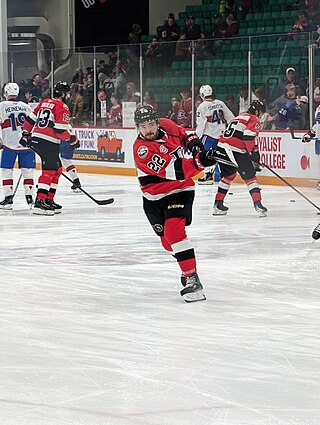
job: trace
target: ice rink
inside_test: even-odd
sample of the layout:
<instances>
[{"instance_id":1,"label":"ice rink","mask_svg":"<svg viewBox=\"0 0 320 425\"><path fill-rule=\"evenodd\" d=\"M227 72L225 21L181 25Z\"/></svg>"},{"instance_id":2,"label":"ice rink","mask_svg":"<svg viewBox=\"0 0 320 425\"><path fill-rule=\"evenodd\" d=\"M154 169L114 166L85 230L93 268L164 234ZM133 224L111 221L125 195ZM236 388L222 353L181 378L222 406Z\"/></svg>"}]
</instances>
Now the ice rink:
<instances>
[{"instance_id":1,"label":"ice rink","mask_svg":"<svg viewBox=\"0 0 320 425\"><path fill-rule=\"evenodd\" d=\"M73 194L68 181L62 177L56 200L63 205L63 214L52 216L34 216L26 206L22 187L17 191L13 212L1 211L1 255L0 311L1 329L0 366L0 425L320 425L320 241L312 242L311 233L320 220L317 210L288 187L262 186L263 203L269 208L268 217L260 219L254 210L245 185L233 185L225 203L230 208L228 216L212 217L211 212L216 186L197 186L194 208L194 220L188 234L196 249L199 275L208 301L186 304L180 295L180 272L173 258L164 252L143 213L139 188L135 177L81 174L80 178L85 189L97 199L115 198L114 205L98 206L83 194ZM315 204L320 205L320 192L312 188L300 188Z\"/></svg>"}]
</instances>

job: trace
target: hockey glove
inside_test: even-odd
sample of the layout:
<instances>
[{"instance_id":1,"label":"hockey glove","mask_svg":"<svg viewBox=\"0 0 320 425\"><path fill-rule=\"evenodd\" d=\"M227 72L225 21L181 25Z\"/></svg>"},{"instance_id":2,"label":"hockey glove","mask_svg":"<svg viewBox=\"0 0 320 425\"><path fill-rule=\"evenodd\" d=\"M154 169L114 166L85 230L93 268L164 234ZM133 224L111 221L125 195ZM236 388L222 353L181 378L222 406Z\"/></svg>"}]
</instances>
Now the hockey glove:
<instances>
[{"instance_id":1,"label":"hockey glove","mask_svg":"<svg viewBox=\"0 0 320 425\"><path fill-rule=\"evenodd\" d=\"M19 141L19 144L23 146L24 147L30 148L32 143L32 134L30 132L24 131L22 132L22 136Z\"/></svg>"},{"instance_id":2,"label":"hockey glove","mask_svg":"<svg viewBox=\"0 0 320 425\"><path fill-rule=\"evenodd\" d=\"M258 146L254 146L254 147L251 152L251 160L255 163L259 164L260 162L260 154L258 148Z\"/></svg>"},{"instance_id":3,"label":"hockey glove","mask_svg":"<svg viewBox=\"0 0 320 425\"><path fill-rule=\"evenodd\" d=\"M217 162L215 155L217 153L212 149L211 149L207 151L204 150L199 153L199 160L202 166L207 167L211 166L216 164Z\"/></svg>"},{"instance_id":4,"label":"hockey glove","mask_svg":"<svg viewBox=\"0 0 320 425\"><path fill-rule=\"evenodd\" d=\"M68 142L70 146L74 149L76 149L80 147L80 142L75 135L71 135L71 136Z\"/></svg>"},{"instance_id":5,"label":"hockey glove","mask_svg":"<svg viewBox=\"0 0 320 425\"><path fill-rule=\"evenodd\" d=\"M302 142L305 143L306 143L310 142L312 138L314 138L316 134L315 133L313 130L309 130L302 138Z\"/></svg>"},{"instance_id":6,"label":"hockey glove","mask_svg":"<svg viewBox=\"0 0 320 425\"><path fill-rule=\"evenodd\" d=\"M191 152L194 157L198 152L200 152L204 150L204 148L203 143L199 140L198 136L194 133L193 134L189 134L184 140L185 147Z\"/></svg>"}]
</instances>

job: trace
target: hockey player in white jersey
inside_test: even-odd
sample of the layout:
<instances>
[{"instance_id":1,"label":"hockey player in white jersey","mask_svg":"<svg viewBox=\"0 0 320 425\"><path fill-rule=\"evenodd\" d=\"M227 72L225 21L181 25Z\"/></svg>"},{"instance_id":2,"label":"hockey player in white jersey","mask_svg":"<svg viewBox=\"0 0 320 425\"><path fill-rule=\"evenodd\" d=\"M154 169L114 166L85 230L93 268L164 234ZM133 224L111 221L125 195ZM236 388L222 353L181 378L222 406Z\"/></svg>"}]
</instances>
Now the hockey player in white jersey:
<instances>
[{"instance_id":1,"label":"hockey player in white jersey","mask_svg":"<svg viewBox=\"0 0 320 425\"><path fill-rule=\"evenodd\" d=\"M33 204L33 200L32 196L34 184L33 173L35 166L35 154L31 149L23 147L18 143L21 138L23 124L25 119L32 111L29 105L21 101L16 100L19 94L19 86L15 83L7 83L4 88L4 93L5 101L0 102L0 122L3 144L3 148L1 160L2 176L2 182L4 194L4 200L0 202L0 209L8 210L12 210L13 204L13 170L17 158L18 164L21 171L27 204L31 207Z\"/></svg>"},{"instance_id":2,"label":"hockey player in white jersey","mask_svg":"<svg viewBox=\"0 0 320 425\"><path fill-rule=\"evenodd\" d=\"M305 142L309 142L313 139L317 139L315 140L316 146L316 153L320 155L320 105L316 108L315 115L315 123L311 129L303 136L302 141ZM320 181L318 181L317 184L317 189L320 190Z\"/></svg>"},{"instance_id":3,"label":"hockey player in white jersey","mask_svg":"<svg viewBox=\"0 0 320 425\"><path fill-rule=\"evenodd\" d=\"M204 145L205 150L211 149L215 150L217 146L219 138L225 129L228 122L235 117L234 115L229 109L223 101L216 99L211 86L209 85L202 85L199 90L199 94L203 101L198 107L196 113L196 133ZM210 167L205 169L205 173L204 177L198 180L198 184L213 184L214 181L212 169Z\"/></svg>"}]
</instances>

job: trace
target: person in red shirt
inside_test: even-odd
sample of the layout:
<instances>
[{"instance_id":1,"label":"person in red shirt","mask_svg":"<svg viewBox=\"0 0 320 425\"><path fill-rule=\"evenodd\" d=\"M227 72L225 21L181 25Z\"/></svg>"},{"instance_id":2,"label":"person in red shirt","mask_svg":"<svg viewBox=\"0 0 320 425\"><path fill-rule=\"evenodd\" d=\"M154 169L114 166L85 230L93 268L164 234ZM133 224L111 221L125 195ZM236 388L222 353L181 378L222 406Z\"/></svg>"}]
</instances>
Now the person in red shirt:
<instances>
[{"instance_id":1,"label":"person in red shirt","mask_svg":"<svg viewBox=\"0 0 320 425\"><path fill-rule=\"evenodd\" d=\"M223 215L227 214L228 208L223 203L230 187L238 172L247 185L255 209L260 216L266 216L267 209L261 204L261 190L257 181L256 175L256 171L260 171L259 165L260 157L258 146L255 141L256 137L259 133L261 125L258 118L266 111L264 103L256 100L251 103L247 112L239 115L231 120L223 134L219 139L217 151L221 151L223 154L227 152L229 157L234 159L234 163L238 164L238 168L224 164L220 164L221 177L215 199L213 215Z\"/></svg>"},{"instance_id":2,"label":"person in red shirt","mask_svg":"<svg viewBox=\"0 0 320 425\"><path fill-rule=\"evenodd\" d=\"M186 302L202 301L206 299L203 288L198 276L194 249L186 234L185 227L190 225L192 220L192 209L194 198L195 184L192 178L207 166L217 162L212 156L214 151L203 151L203 146L195 133L188 135L184 129L169 119L161 118L151 105L144 105L137 108L134 115L135 123L139 134L133 145L133 154L143 198L143 209L154 231L160 238L163 248L175 256L182 273L181 281L184 287L180 292ZM183 154L184 149L190 150L194 158L185 158Z\"/></svg>"},{"instance_id":3,"label":"person in red shirt","mask_svg":"<svg viewBox=\"0 0 320 425\"><path fill-rule=\"evenodd\" d=\"M110 100L112 105L109 110L107 115L108 119L108 124L114 125L118 125L122 124L122 108L121 106L119 97L115 94L113 93L111 96Z\"/></svg>"},{"instance_id":4,"label":"person in red shirt","mask_svg":"<svg viewBox=\"0 0 320 425\"><path fill-rule=\"evenodd\" d=\"M70 91L70 86L65 82L60 81L53 87L53 99L49 98L42 100L24 121L22 137L20 140L20 145L30 147L40 156L42 164L42 173L39 178L37 195L33 209L33 214L42 215L53 215L61 212L62 205L55 203L54 198L62 168L61 162L59 156L60 140L65 140L74 148L79 147L79 142L75 136L71 135L69 123L70 111L65 102L67 96Z\"/></svg>"}]
</instances>

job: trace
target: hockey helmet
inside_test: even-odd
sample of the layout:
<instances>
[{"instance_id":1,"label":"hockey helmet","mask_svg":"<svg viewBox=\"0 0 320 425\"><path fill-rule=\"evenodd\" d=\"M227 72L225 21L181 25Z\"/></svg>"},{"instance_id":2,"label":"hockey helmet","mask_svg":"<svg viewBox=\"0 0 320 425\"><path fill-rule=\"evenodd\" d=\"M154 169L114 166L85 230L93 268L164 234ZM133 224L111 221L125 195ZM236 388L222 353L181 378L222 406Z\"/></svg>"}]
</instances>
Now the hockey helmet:
<instances>
[{"instance_id":1,"label":"hockey helmet","mask_svg":"<svg viewBox=\"0 0 320 425\"><path fill-rule=\"evenodd\" d=\"M201 98L204 99L204 98L212 95L213 91L211 86L209 85L204 85L200 87L199 92Z\"/></svg>"},{"instance_id":2,"label":"hockey helmet","mask_svg":"<svg viewBox=\"0 0 320 425\"><path fill-rule=\"evenodd\" d=\"M7 83L4 88L4 94L5 98L8 98L10 96L17 97L19 94L19 87L17 83Z\"/></svg>"},{"instance_id":3,"label":"hockey helmet","mask_svg":"<svg viewBox=\"0 0 320 425\"><path fill-rule=\"evenodd\" d=\"M254 100L250 105L247 112L254 115L256 114L256 111L259 111L259 115L264 113L266 112L266 108L264 103L258 100Z\"/></svg>"},{"instance_id":4,"label":"hockey helmet","mask_svg":"<svg viewBox=\"0 0 320 425\"><path fill-rule=\"evenodd\" d=\"M138 127L140 123L154 120L159 123L159 116L158 114L151 105L138 106L134 114L134 120L137 127Z\"/></svg>"},{"instance_id":5,"label":"hockey helmet","mask_svg":"<svg viewBox=\"0 0 320 425\"><path fill-rule=\"evenodd\" d=\"M64 94L66 94L70 91L70 87L68 83L66 82L60 81L56 83L53 88L53 97L60 97Z\"/></svg>"}]
</instances>

